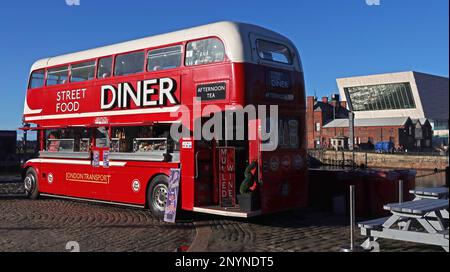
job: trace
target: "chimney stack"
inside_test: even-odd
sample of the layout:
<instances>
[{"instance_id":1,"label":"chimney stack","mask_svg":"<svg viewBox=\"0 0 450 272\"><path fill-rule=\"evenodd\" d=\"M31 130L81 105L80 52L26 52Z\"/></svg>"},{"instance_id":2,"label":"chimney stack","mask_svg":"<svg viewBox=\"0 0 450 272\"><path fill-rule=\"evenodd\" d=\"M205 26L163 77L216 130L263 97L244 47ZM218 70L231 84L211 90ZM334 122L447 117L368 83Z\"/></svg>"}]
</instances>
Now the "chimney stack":
<instances>
[{"instance_id":1,"label":"chimney stack","mask_svg":"<svg viewBox=\"0 0 450 272\"><path fill-rule=\"evenodd\" d=\"M339 98L340 100L339 94L333 94L331 99L331 103L330 104L334 107L336 108L339 104Z\"/></svg>"},{"instance_id":2,"label":"chimney stack","mask_svg":"<svg viewBox=\"0 0 450 272\"><path fill-rule=\"evenodd\" d=\"M314 109L315 97L313 96L308 96L307 99L307 111L312 111L314 110L313 107Z\"/></svg>"}]
</instances>

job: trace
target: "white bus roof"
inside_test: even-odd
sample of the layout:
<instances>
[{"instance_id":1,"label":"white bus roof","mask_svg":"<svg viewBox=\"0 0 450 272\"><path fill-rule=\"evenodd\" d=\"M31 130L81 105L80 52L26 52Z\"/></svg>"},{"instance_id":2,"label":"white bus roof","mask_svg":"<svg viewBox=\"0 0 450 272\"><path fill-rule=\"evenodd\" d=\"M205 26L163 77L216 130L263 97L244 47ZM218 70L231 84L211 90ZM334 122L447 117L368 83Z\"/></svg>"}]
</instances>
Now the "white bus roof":
<instances>
[{"instance_id":1,"label":"white bus roof","mask_svg":"<svg viewBox=\"0 0 450 272\"><path fill-rule=\"evenodd\" d=\"M277 33L261 27L254 25L243 23L224 21L177 31L165 34L158 35L125 42L92 49L69 54L42 59L35 62L32 66L31 71L53 66L111 55L170 44L190 40L200 39L211 36L216 36L222 39L225 45L227 55L232 62L252 62L251 51L251 45L249 41L249 37L250 33L286 44L298 57L298 53L295 47L291 41L285 37ZM295 63L296 68L300 70L301 64Z\"/></svg>"}]
</instances>

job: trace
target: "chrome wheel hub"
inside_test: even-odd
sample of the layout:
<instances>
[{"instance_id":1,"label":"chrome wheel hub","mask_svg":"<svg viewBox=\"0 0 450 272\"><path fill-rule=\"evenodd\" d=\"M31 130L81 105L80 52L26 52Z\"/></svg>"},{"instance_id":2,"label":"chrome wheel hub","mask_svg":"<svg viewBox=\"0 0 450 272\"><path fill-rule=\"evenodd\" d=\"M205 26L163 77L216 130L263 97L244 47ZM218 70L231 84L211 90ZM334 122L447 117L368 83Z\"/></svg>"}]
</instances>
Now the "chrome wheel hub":
<instances>
[{"instance_id":1,"label":"chrome wheel hub","mask_svg":"<svg viewBox=\"0 0 450 272\"><path fill-rule=\"evenodd\" d=\"M167 186L163 184L158 184L153 190L153 195L152 204L154 208L160 211L164 211L165 209L168 191Z\"/></svg>"},{"instance_id":2,"label":"chrome wheel hub","mask_svg":"<svg viewBox=\"0 0 450 272\"><path fill-rule=\"evenodd\" d=\"M35 179L33 175L30 174L26 176L24 180L24 187L27 192L31 192L33 190L35 182Z\"/></svg>"}]
</instances>

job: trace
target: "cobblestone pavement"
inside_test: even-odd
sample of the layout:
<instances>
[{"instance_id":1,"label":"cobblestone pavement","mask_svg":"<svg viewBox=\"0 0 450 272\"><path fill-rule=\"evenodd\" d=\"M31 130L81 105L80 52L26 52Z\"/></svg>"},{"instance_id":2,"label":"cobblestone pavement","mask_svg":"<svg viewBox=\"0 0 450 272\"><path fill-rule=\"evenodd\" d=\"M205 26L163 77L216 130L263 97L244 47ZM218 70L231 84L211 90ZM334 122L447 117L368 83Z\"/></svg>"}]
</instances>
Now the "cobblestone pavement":
<instances>
[{"instance_id":1,"label":"cobblestone pavement","mask_svg":"<svg viewBox=\"0 0 450 272\"><path fill-rule=\"evenodd\" d=\"M208 247L209 251L216 252L236 251L253 252L338 252L342 246L349 246L349 240L350 234L347 218L310 210L302 210L300 211L290 212L246 220L233 220L221 218L202 221L213 230ZM379 240L382 252L442 252L442 248L388 240ZM357 244L361 244L365 239L359 235L358 228L356 238Z\"/></svg>"},{"instance_id":2,"label":"cobblestone pavement","mask_svg":"<svg viewBox=\"0 0 450 272\"><path fill-rule=\"evenodd\" d=\"M82 251L158 251L171 252L182 246L189 246L194 239L196 231L192 221L196 221L196 227L205 227L211 229L207 249L214 252L242 251L249 252L281 252L285 251L304 252L338 251L340 246L349 245L349 232L347 218L310 210L304 210L254 218L249 220L231 219L207 215L191 214L183 221L174 225L165 224L152 218L148 211L64 200L58 200L46 198L34 201L24 199L20 177L5 179L0 176L0 251L64 251L67 241L78 241ZM442 251L440 248L386 240L380 240L382 251L422 252ZM357 242L361 243L364 239L357 234Z\"/></svg>"},{"instance_id":3,"label":"cobblestone pavement","mask_svg":"<svg viewBox=\"0 0 450 272\"><path fill-rule=\"evenodd\" d=\"M1 176L0 174L0 196L11 195L17 195L24 194L24 190L23 186L20 186L21 179L20 175L13 175Z\"/></svg>"},{"instance_id":4,"label":"cobblestone pavement","mask_svg":"<svg viewBox=\"0 0 450 272\"><path fill-rule=\"evenodd\" d=\"M187 221L172 225L166 224L153 219L147 210L119 207L45 198L38 200L28 200L20 196L23 191L21 183L13 182L7 182L0 180L0 251L31 251L60 252L65 251L67 242L74 241L79 243L81 251L104 251L108 252L125 251L139 251L152 252L156 251L171 252L182 246L189 246L195 236L195 229L192 222Z\"/></svg>"}]
</instances>

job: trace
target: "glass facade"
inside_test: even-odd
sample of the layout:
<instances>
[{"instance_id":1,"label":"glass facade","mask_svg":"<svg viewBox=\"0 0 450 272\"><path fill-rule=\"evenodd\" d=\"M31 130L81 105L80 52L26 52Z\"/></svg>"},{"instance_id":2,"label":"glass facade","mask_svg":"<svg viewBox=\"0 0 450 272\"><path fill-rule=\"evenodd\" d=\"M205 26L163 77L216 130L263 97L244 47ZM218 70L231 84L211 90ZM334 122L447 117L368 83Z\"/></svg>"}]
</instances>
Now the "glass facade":
<instances>
[{"instance_id":1,"label":"glass facade","mask_svg":"<svg viewBox=\"0 0 450 272\"><path fill-rule=\"evenodd\" d=\"M448 130L449 128L449 121L447 120L430 120L430 121L432 124L434 130Z\"/></svg>"},{"instance_id":2,"label":"glass facade","mask_svg":"<svg viewBox=\"0 0 450 272\"><path fill-rule=\"evenodd\" d=\"M394 84L386 84L367 86L362 86L345 88L346 95L349 97L354 111L371 111L388 110L411 109L416 108L410 85L409 83L398 83Z\"/></svg>"}]
</instances>

